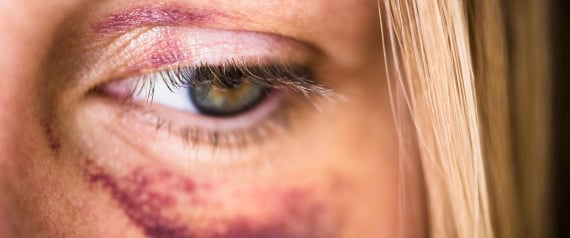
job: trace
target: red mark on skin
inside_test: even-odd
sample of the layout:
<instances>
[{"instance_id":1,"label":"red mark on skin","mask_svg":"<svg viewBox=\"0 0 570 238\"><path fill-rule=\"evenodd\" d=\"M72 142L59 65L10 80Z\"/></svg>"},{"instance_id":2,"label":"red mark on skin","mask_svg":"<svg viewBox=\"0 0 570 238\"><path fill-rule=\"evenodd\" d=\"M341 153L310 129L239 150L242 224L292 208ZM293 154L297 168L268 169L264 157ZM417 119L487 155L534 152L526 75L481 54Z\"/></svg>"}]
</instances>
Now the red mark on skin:
<instances>
[{"instance_id":1,"label":"red mark on skin","mask_svg":"<svg viewBox=\"0 0 570 238\"><path fill-rule=\"evenodd\" d=\"M95 32L107 34L115 32L122 32L133 28L147 26L163 26L167 25L172 26L188 25L195 26L199 26L218 18L223 15L223 14L209 10L199 9L193 9L183 10L182 7L170 6L155 6L157 5L139 8L108 16L105 20L94 25Z\"/></svg>"},{"instance_id":2,"label":"red mark on skin","mask_svg":"<svg viewBox=\"0 0 570 238\"><path fill-rule=\"evenodd\" d=\"M111 197L115 200L133 224L140 228L147 237L154 238L263 238L269 237L276 238L294 237L305 238L332 237L328 226L324 226L320 221L323 212L322 207L314 202L308 202L308 192L301 189L292 189L284 192L266 193L262 192L259 196L264 203L269 203L280 207L263 220L254 220L246 215L221 218L219 204L215 200L228 201L243 200L238 203L246 204L251 196L209 197L216 186L195 183L192 179L175 175L168 171L140 168L122 177L114 177L92 162L87 162L87 173L89 182L94 185L100 186L110 192ZM183 219L191 216L194 209L200 209L211 216L188 219Z\"/></svg>"},{"instance_id":3,"label":"red mark on skin","mask_svg":"<svg viewBox=\"0 0 570 238\"><path fill-rule=\"evenodd\" d=\"M172 29L161 29L156 38L160 40L153 41L149 48L141 52L142 57L136 58L130 67L132 72L138 72L150 69L155 69L182 62L191 58L191 54L188 52L183 50L181 43L176 37L176 32Z\"/></svg>"},{"instance_id":4,"label":"red mark on skin","mask_svg":"<svg viewBox=\"0 0 570 238\"><path fill-rule=\"evenodd\" d=\"M54 131L53 126L51 123L47 122L43 122L42 125L49 147L55 155L59 154L60 149L61 147L61 143L58 137L57 138L57 133Z\"/></svg>"},{"instance_id":5,"label":"red mark on skin","mask_svg":"<svg viewBox=\"0 0 570 238\"><path fill-rule=\"evenodd\" d=\"M118 180L106 173L100 168L91 163L88 165L90 182L99 184L108 189L112 196L119 204L123 210L133 223L142 228L145 234L149 237L188 237L189 232L185 226L174 219L167 218L160 212L171 208L175 206L177 202L176 198L156 191L151 187L158 181L164 181L175 189L180 189L191 195L194 191L195 185L192 180L176 181L168 181L173 177L168 173L157 174L151 177L141 175L141 170L137 170L130 175Z\"/></svg>"},{"instance_id":6,"label":"red mark on skin","mask_svg":"<svg viewBox=\"0 0 570 238\"><path fill-rule=\"evenodd\" d=\"M182 50L181 42L176 39L176 32L171 29L162 29L158 34L157 40L153 41L149 46L140 52L141 57L137 57L131 61L127 71L133 75L138 75L144 72L156 71L157 69L171 67L171 69L176 69L178 63L185 61L191 58L191 54ZM96 88L97 92L121 100L127 101L132 99L134 87L127 82L127 84L122 84L125 80L118 80L102 86L103 87Z\"/></svg>"},{"instance_id":7,"label":"red mark on skin","mask_svg":"<svg viewBox=\"0 0 570 238\"><path fill-rule=\"evenodd\" d=\"M181 50L180 42L174 37L175 33L171 30L164 30L161 34L164 36L162 40L153 45L148 58L149 63L141 67L150 67L155 68L176 63L183 61L190 58L189 54Z\"/></svg>"}]
</instances>

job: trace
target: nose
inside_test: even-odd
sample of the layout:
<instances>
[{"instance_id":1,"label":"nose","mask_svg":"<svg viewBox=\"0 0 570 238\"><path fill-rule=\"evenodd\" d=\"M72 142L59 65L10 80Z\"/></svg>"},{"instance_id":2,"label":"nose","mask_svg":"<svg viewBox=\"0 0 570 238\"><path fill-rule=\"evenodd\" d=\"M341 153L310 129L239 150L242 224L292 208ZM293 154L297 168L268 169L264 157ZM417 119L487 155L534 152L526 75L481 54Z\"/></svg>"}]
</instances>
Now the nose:
<instances>
[{"instance_id":1,"label":"nose","mask_svg":"<svg viewBox=\"0 0 570 238\"><path fill-rule=\"evenodd\" d=\"M27 227L24 220L20 219L23 195L33 194L33 191L28 191L25 185L26 177L26 167L43 157L35 152L42 145L41 126L38 105L38 93L42 86L37 82L41 75L41 67L49 50L49 45L58 24L65 15L65 9L69 9L76 0L57 0L39 4L33 0L13 1L0 0L0 60L0 237L18 237L18 227Z\"/></svg>"},{"instance_id":2,"label":"nose","mask_svg":"<svg viewBox=\"0 0 570 238\"><path fill-rule=\"evenodd\" d=\"M23 8L19 8L17 3L2 1L0 8L0 32L4 32L0 36L0 70L0 195L0 237L15 237L15 228L16 224L13 192L16 187L17 174L15 170L18 162L22 157L23 141L20 140L21 133L26 133L22 129L29 121L31 111L27 110L31 101L29 96L30 92L29 88L33 75L34 64L32 55L34 38L34 32L30 30L31 25L25 22L30 13Z\"/></svg>"}]
</instances>

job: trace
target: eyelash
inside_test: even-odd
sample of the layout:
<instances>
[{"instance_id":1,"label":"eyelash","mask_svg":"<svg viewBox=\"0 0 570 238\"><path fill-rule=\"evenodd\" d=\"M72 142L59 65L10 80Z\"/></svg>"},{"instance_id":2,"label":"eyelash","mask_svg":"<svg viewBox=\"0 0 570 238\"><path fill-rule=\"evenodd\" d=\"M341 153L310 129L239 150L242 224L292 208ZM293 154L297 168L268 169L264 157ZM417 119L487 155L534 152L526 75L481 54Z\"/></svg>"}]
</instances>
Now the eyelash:
<instances>
[{"instance_id":1,"label":"eyelash","mask_svg":"<svg viewBox=\"0 0 570 238\"><path fill-rule=\"evenodd\" d=\"M244 76L238 80L247 79L252 83L273 89L286 89L299 95L311 102L314 96L330 98L334 95L333 91L317 83L311 71L305 67L281 63L253 63L243 59L232 59L220 64L200 64L196 66L177 66L164 70L147 74L133 78L134 83L128 99L132 99L142 95L151 105L157 80L163 81L171 92L181 89L202 86L224 84L229 75L236 74ZM204 143L210 145L212 149L212 155L219 147L227 147L231 153L245 150L251 144L258 144L272 138L276 132L286 131L289 127L289 117L290 109L297 105L291 101L298 102L296 97L287 97L280 103L279 108L275 110L250 127L230 130L205 129L198 126L183 126L178 129L178 134L184 143L195 149L196 145ZM155 126L157 130L165 128L171 133L173 129L172 122L156 114Z\"/></svg>"},{"instance_id":2,"label":"eyelash","mask_svg":"<svg viewBox=\"0 0 570 238\"><path fill-rule=\"evenodd\" d=\"M220 64L208 64L202 63L197 66L182 66L178 65L173 68L144 75L138 79L131 93L131 98L144 94L145 88L149 89L145 96L151 103L154 93L155 83L159 80L163 81L171 92L184 88L190 88L198 86L223 85L225 83L233 83L224 81L228 75L237 74L242 75L241 79L246 78L252 83L269 88L277 89L286 88L301 94L306 97L314 95L329 97L333 95L333 91L315 82L312 72L306 68L301 66L281 63L250 63L244 59L237 60L232 59Z\"/></svg>"}]
</instances>

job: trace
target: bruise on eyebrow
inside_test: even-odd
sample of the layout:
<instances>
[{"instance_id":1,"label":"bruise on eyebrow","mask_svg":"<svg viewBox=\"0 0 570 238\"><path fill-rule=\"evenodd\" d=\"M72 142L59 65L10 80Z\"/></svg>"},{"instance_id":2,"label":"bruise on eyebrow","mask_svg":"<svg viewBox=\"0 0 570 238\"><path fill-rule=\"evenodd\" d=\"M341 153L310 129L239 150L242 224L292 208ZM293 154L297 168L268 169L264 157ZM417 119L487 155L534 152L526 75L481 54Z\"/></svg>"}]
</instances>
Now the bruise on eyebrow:
<instances>
[{"instance_id":1,"label":"bruise on eyebrow","mask_svg":"<svg viewBox=\"0 0 570 238\"><path fill-rule=\"evenodd\" d=\"M225 186L221 184L201 184L188 177L176 175L167 170L158 170L140 167L124 176L116 177L110 174L92 161L88 161L86 174L89 183L93 186L106 190L128 218L146 237L153 238L263 238L267 237L278 238L307 238L334 237L330 224L323 222L323 205L309 198L311 192L305 189L293 188L284 191L278 190L270 192L269 196L263 198L263 203L269 203L276 208L267 214L268 219L252 219L246 215L241 216L219 217L220 201L226 201L232 199L243 199L255 198L255 194L247 196L234 196L222 198L210 195L212 191ZM208 218L204 217L200 218L194 217L189 220L184 218L192 217L193 213L197 208L213 217ZM242 203L252 202L245 199Z\"/></svg>"},{"instance_id":2,"label":"bruise on eyebrow","mask_svg":"<svg viewBox=\"0 0 570 238\"><path fill-rule=\"evenodd\" d=\"M145 6L114 14L107 16L101 21L94 24L93 28L95 32L107 34L118 32L122 32L133 28L147 26L165 26L163 25L174 26L186 25L193 26L198 26L213 22L221 17L227 17L225 14L215 11L207 9L186 8L178 6L162 6Z\"/></svg>"}]
</instances>

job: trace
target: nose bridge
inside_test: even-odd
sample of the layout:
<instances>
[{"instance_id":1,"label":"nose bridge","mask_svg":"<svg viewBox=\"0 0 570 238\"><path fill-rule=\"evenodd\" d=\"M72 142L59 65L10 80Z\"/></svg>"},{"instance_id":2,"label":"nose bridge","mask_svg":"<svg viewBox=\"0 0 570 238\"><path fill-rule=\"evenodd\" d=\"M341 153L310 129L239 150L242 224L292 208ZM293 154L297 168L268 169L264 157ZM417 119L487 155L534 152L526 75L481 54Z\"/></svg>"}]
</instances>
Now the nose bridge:
<instances>
[{"instance_id":1,"label":"nose bridge","mask_svg":"<svg viewBox=\"0 0 570 238\"><path fill-rule=\"evenodd\" d=\"M8 14L9 9L4 8L4 6L0 8L0 15L5 16L0 23L0 32L6 33L0 35L0 48L2 51L0 54L0 165L7 160L6 153L14 147L9 145L14 142L12 136L15 129L16 119L20 109L17 105L18 92L25 78L25 70L20 70L20 67L25 57L25 53L23 47L17 47L19 40L24 40L21 31L23 30L17 28L18 21L17 17L12 15L18 13Z\"/></svg>"},{"instance_id":2,"label":"nose bridge","mask_svg":"<svg viewBox=\"0 0 570 238\"><path fill-rule=\"evenodd\" d=\"M18 217L17 206L18 196L34 191L25 191L25 186L19 184L23 179L22 171L31 158L39 157L33 154L38 145L33 145L40 140L41 133L37 111L37 93L38 78L41 74L40 69L44 55L49 51L51 32L55 31L57 23L63 9L54 5L48 6L27 0L20 1L6 0L0 0L0 54L0 237L16 237L17 226L25 226Z\"/></svg>"},{"instance_id":3,"label":"nose bridge","mask_svg":"<svg viewBox=\"0 0 570 238\"><path fill-rule=\"evenodd\" d=\"M20 147L24 142L21 136L31 119L30 104L32 100L31 90L35 72L39 65L39 59L33 59L34 53L39 48L38 39L31 27L30 19L31 15L27 10L15 3L8 3L8 1L0 0L0 41L0 170L0 237L14 237L15 223L13 205L14 200L11 191L17 180L15 169L17 161L22 159Z\"/></svg>"},{"instance_id":4,"label":"nose bridge","mask_svg":"<svg viewBox=\"0 0 570 238\"><path fill-rule=\"evenodd\" d=\"M33 118L32 108L35 95L33 90L42 58L48 50L46 46L49 41L49 37L46 33L50 31L49 14L43 12L37 7L31 7L29 1L12 1L0 0L0 42L0 166L9 164L22 141L17 138L24 133L23 129L26 129Z\"/></svg>"},{"instance_id":5,"label":"nose bridge","mask_svg":"<svg viewBox=\"0 0 570 238\"><path fill-rule=\"evenodd\" d=\"M12 1L0 0L0 41L0 168L4 171L0 173L0 178L7 175L10 170L5 168L18 159L18 147L25 143L20 137L29 132L30 124L34 121L33 104L35 100L35 94L34 89L42 57L47 51L46 46L49 42L46 32L50 30L48 16L37 9L29 7L27 1Z\"/></svg>"}]
</instances>

